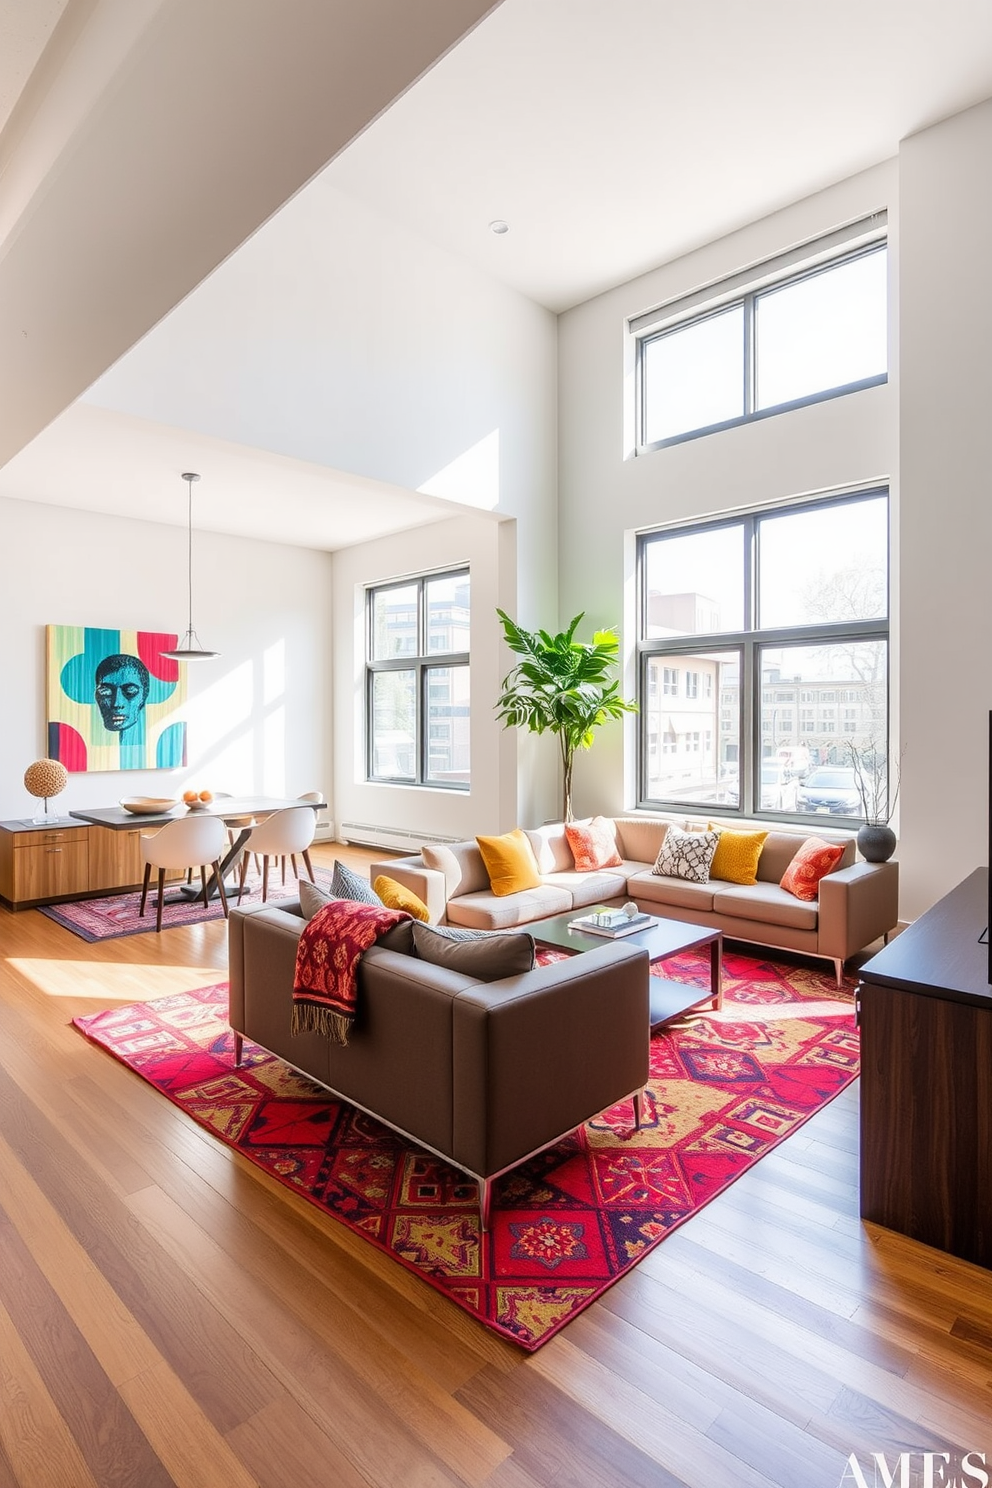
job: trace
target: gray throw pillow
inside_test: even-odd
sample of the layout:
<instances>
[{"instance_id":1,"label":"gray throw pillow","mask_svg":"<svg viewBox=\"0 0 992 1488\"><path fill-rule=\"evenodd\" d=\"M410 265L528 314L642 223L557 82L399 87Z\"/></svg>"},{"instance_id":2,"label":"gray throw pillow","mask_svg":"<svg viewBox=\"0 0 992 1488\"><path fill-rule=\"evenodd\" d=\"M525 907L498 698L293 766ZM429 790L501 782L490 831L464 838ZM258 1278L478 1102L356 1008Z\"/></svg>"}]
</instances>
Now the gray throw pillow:
<instances>
[{"instance_id":1,"label":"gray throw pillow","mask_svg":"<svg viewBox=\"0 0 992 1488\"><path fill-rule=\"evenodd\" d=\"M354 902L381 906L384 902L374 891L368 879L356 873L335 859L330 892L332 897L350 900Z\"/></svg>"},{"instance_id":2,"label":"gray throw pillow","mask_svg":"<svg viewBox=\"0 0 992 1488\"><path fill-rule=\"evenodd\" d=\"M488 932L431 926L415 920L412 925L415 954L429 963L447 968L487 983L531 971L535 964L535 942L533 936L524 932Z\"/></svg>"},{"instance_id":3,"label":"gray throw pillow","mask_svg":"<svg viewBox=\"0 0 992 1488\"><path fill-rule=\"evenodd\" d=\"M302 878L299 884L299 898L304 917L308 921L325 905L344 896L332 893ZM407 919L392 927L377 937L376 945L402 954L413 955L414 949L411 920ZM356 902L352 896L350 902Z\"/></svg>"}]
</instances>

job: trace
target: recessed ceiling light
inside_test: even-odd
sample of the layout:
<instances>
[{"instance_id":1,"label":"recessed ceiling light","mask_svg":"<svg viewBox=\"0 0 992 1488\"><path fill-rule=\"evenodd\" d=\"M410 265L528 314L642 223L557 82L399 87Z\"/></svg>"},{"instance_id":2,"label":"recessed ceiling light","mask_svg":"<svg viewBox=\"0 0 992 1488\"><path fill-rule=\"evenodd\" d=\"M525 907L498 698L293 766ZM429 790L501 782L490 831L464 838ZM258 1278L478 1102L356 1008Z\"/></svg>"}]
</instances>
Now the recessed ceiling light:
<instances>
[{"instance_id":1,"label":"recessed ceiling light","mask_svg":"<svg viewBox=\"0 0 992 1488\"><path fill-rule=\"evenodd\" d=\"M509 231L509 226L506 221L499 219L495 219L489 223L490 230L495 234L502 235Z\"/></svg>"}]
</instances>

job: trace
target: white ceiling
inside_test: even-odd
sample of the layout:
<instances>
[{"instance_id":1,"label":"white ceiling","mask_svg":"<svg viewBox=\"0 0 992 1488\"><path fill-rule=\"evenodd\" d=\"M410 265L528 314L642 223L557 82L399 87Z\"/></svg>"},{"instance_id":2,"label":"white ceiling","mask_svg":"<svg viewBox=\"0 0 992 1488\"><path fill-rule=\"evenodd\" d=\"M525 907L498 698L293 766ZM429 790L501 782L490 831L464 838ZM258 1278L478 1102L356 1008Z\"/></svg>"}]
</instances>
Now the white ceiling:
<instances>
[{"instance_id":1,"label":"white ceiling","mask_svg":"<svg viewBox=\"0 0 992 1488\"><path fill-rule=\"evenodd\" d=\"M992 4L987 0L838 0L826 7L786 0L713 0L694 5L666 0L504 0L331 162L325 180L556 312L897 153L902 137L992 95ZM202 512L203 525L329 547L431 519L451 508L426 498L278 457L280 506L263 501L277 458L78 405L51 425L0 472L0 494L64 504L69 469L77 504L169 521L169 475L212 459L215 516ZM61 10L58 0L0 0L0 121ZM259 461L258 499L239 503L228 495ZM497 238L487 224L497 217L509 222L510 231Z\"/></svg>"},{"instance_id":2,"label":"white ceiling","mask_svg":"<svg viewBox=\"0 0 992 1488\"><path fill-rule=\"evenodd\" d=\"M788 0L709 0L697 5L666 0L506 0L328 167L333 183L467 258L557 312L896 154L900 139L992 94L992 4L987 0L836 0L819 5ZM493 218L508 221L510 232L496 237L487 227Z\"/></svg>"}]
</instances>

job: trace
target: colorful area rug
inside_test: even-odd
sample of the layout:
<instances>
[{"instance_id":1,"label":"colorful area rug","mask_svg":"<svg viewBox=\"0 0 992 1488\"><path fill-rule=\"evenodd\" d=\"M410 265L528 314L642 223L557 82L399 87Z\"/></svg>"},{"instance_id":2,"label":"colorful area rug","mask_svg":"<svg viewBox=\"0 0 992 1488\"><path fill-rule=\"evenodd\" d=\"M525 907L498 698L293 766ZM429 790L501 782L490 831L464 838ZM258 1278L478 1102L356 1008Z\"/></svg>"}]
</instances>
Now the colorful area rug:
<instances>
[{"instance_id":1,"label":"colorful area rug","mask_svg":"<svg viewBox=\"0 0 992 1488\"><path fill-rule=\"evenodd\" d=\"M140 891L99 898L38 907L40 912L84 940L91 943L156 931L156 892L150 889L144 917L139 917ZM192 925L223 917L223 909L219 897L211 899L206 908L200 898L165 904L163 908L163 929ZM280 871L270 866L267 902L276 902L281 898L295 898L298 892L297 881L287 869L286 885L282 884ZM242 904L261 901L261 877L251 868L248 873ZM317 884L330 889L331 872L314 866ZM225 878L230 904L237 903L237 891L231 887L233 876ZM166 888L167 898L176 896L178 884ZM199 885L198 871L195 875L195 886Z\"/></svg>"},{"instance_id":2,"label":"colorful area rug","mask_svg":"<svg viewBox=\"0 0 992 1488\"><path fill-rule=\"evenodd\" d=\"M858 1043L850 991L838 993L832 977L809 969L726 954L724 1009L692 1013L651 1040L650 1080L642 1129L634 1133L630 1101L617 1105L496 1183L490 1233L480 1237L476 1183L246 1041L244 1067L235 1070L224 984L77 1019L75 1025L239 1153L404 1264L483 1323L527 1350L536 1350L681 1224L839 1093L858 1073ZM708 964L689 955L665 962L665 975L708 986Z\"/></svg>"}]
</instances>

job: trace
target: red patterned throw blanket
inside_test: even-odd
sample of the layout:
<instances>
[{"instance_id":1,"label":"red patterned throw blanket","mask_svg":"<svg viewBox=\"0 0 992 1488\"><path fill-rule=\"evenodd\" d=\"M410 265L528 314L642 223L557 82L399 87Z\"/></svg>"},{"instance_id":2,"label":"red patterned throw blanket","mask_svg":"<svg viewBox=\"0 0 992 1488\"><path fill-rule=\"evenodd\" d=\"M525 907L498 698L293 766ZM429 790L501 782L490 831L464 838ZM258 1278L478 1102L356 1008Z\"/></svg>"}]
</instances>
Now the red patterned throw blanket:
<instances>
[{"instance_id":1,"label":"red patterned throw blanket","mask_svg":"<svg viewBox=\"0 0 992 1488\"><path fill-rule=\"evenodd\" d=\"M304 927L299 940L295 966L292 1023L292 1034L311 1032L320 1034L339 1044L347 1044L349 1030L355 1017L358 962L362 954L384 932L401 921L411 917L405 912L346 900L335 900L322 907Z\"/></svg>"}]
</instances>

